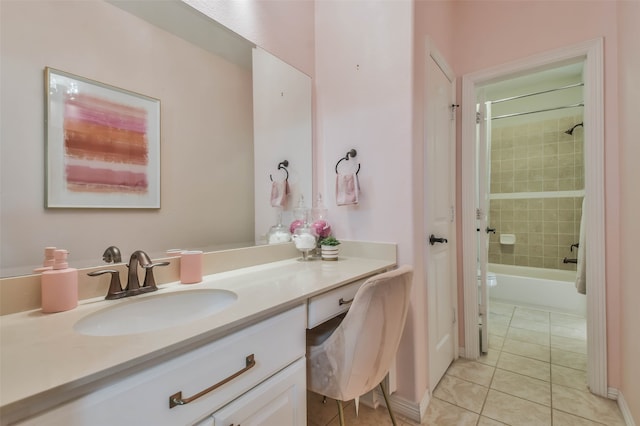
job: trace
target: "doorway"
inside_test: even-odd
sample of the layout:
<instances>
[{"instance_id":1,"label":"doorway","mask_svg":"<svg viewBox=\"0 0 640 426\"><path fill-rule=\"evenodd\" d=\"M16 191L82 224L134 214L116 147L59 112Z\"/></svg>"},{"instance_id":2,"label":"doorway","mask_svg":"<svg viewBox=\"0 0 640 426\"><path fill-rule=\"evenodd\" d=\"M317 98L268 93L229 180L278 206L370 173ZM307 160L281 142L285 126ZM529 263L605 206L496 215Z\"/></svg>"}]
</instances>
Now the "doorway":
<instances>
[{"instance_id":1,"label":"doorway","mask_svg":"<svg viewBox=\"0 0 640 426\"><path fill-rule=\"evenodd\" d=\"M477 161L481 154L481 144L476 144L476 136L486 136L483 132L476 133L476 103L479 89L501 81L511 80L532 73L565 67L569 64L584 64L584 104L583 121L588 124L584 127L584 162L585 166L584 189L587 195L584 209L588 243L585 247L587 286L587 331L588 335L587 354L587 380L592 393L607 397L606 361L604 227L603 105L602 40L599 39L534 56L502 66L463 76L462 196L463 263L465 323L464 349L466 358L477 358L480 354L480 336L478 332L478 320L481 309L478 304L480 294L477 283L478 260L487 256L485 242L479 243L478 229L485 230L490 227L489 208L476 194L476 188L482 185L491 186L477 177L487 162ZM486 268L482 268L481 290L486 288Z\"/></svg>"}]
</instances>

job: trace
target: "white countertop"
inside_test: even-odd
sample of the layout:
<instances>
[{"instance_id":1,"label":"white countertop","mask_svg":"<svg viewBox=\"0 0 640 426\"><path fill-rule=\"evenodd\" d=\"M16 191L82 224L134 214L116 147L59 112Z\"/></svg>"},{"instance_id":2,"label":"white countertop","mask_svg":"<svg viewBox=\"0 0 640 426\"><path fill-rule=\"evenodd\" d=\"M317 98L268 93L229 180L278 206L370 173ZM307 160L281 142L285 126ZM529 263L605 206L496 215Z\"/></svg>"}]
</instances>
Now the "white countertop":
<instances>
[{"instance_id":1,"label":"white countertop","mask_svg":"<svg viewBox=\"0 0 640 426\"><path fill-rule=\"evenodd\" d=\"M133 367L159 360L168 353L175 352L213 340L238 329L299 304L313 296L395 265L393 261L385 260L345 257L336 262L286 260L205 276L202 283L185 285L175 282L159 286L158 292L110 301L99 298L82 301L75 310L54 314L45 314L38 310L27 311L0 317L0 413L4 414L55 395L72 391ZM187 291L194 289L223 289L236 292L238 300L225 309L208 317L188 323L145 333L107 337L81 335L73 330L73 325L80 319L105 307L166 292Z\"/></svg>"}]
</instances>

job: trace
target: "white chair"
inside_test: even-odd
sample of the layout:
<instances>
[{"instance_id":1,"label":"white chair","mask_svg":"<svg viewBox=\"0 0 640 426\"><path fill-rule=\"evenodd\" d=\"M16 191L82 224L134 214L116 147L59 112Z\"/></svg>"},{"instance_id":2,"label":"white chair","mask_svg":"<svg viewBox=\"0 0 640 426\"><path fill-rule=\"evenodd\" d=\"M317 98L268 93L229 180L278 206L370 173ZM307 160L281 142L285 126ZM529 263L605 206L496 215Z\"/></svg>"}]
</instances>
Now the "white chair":
<instances>
[{"instance_id":1,"label":"white chair","mask_svg":"<svg viewBox=\"0 0 640 426\"><path fill-rule=\"evenodd\" d=\"M410 266L403 266L398 269L369 278L361 287L356 294L348 312L338 325L338 320L307 331L307 388L311 391L335 399L338 404L341 425L344 426L344 415L342 402L356 399L380 385L392 422L396 424L382 381L387 374L398 348L410 303L410 294L413 271Z\"/></svg>"}]
</instances>

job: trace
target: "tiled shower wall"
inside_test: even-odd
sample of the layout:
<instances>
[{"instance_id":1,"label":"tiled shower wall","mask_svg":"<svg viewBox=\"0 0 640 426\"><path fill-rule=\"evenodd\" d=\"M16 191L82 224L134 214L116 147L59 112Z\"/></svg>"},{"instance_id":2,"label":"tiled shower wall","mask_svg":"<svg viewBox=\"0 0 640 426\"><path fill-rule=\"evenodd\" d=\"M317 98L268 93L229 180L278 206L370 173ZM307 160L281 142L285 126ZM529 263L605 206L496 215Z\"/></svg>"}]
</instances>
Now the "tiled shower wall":
<instances>
[{"instance_id":1,"label":"tiled shower wall","mask_svg":"<svg viewBox=\"0 0 640 426\"><path fill-rule=\"evenodd\" d=\"M495 196L490 201L489 226L496 229L496 235L490 235L489 246L489 263L575 270L577 265L563 263L563 258L577 258L576 249L570 250L570 245L579 241L582 197L571 193L562 198L562 191L584 190L583 128L578 126L570 136L563 132L582 121L582 115L509 126L492 128L490 193ZM499 244L500 233L516 234L516 242L513 246ZM536 192L554 192L557 197L536 196Z\"/></svg>"}]
</instances>

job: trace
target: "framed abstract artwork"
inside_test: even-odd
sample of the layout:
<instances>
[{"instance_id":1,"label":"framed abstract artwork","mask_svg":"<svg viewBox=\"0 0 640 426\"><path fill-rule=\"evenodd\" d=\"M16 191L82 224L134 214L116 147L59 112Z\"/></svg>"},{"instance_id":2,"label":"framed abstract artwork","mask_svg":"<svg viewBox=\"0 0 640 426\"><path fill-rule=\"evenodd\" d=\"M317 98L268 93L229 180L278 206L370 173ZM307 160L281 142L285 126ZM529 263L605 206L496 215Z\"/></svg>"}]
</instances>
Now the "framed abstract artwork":
<instances>
[{"instance_id":1,"label":"framed abstract artwork","mask_svg":"<svg viewBox=\"0 0 640 426\"><path fill-rule=\"evenodd\" d=\"M160 100L47 67L45 71L46 203L46 208L160 208Z\"/></svg>"}]
</instances>

